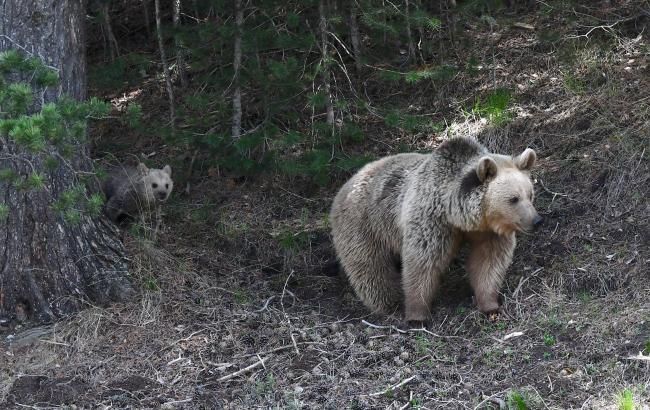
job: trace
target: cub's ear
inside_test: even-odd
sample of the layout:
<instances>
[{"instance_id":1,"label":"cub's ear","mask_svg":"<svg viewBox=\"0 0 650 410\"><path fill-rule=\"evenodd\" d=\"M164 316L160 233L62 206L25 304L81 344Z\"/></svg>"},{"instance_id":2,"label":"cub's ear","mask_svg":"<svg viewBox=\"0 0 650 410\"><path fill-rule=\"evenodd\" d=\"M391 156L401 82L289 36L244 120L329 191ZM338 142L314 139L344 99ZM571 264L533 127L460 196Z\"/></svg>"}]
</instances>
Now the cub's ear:
<instances>
[{"instance_id":1,"label":"cub's ear","mask_svg":"<svg viewBox=\"0 0 650 410\"><path fill-rule=\"evenodd\" d=\"M168 165L167 165L161 170L169 176L171 177L171 167Z\"/></svg>"},{"instance_id":2,"label":"cub's ear","mask_svg":"<svg viewBox=\"0 0 650 410\"><path fill-rule=\"evenodd\" d=\"M522 154L515 158L515 163L518 169L524 171L528 171L533 168L536 162L536 154L534 150L528 147Z\"/></svg>"},{"instance_id":3,"label":"cub's ear","mask_svg":"<svg viewBox=\"0 0 650 410\"><path fill-rule=\"evenodd\" d=\"M496 177L497 173L497 164L493 159L488 156L484 156L479 160L478 165L476 169L477 176L481 183L488 182Z\"/></svg>"},{"instance_id":4,"label":"cub's ear","mask_svg":"<svg viewBox=\"0 0 650 410\"><path fill-rule=\"evenodd\" d=\"M139 163L137 167L137 171L142 175L147 175L149 172L149 170L147 166L143 163Z\"/></svg>"}]
</instances>

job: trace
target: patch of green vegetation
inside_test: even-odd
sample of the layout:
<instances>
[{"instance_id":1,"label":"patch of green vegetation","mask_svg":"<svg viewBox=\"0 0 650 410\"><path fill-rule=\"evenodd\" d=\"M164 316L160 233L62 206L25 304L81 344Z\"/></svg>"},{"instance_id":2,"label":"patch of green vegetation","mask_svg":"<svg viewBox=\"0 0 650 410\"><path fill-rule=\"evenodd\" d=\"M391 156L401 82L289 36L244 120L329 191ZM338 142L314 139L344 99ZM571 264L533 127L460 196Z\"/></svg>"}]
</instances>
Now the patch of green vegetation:
<instances>
[{"instance_id":1,"label":"patch of green vegetation","mask_svg":"<svg viewBox=\"0 0 650 410\"><path fill-rule=\"evenodd\" d=\"M636 408L634 397L632 391L626 388L618 394L617 400L618 408L620 410L635 410Z\"/></svg>"},{"instance_id":2,"label":"patch of green vegetation","mask_svg":"<svg viewBox=\"0 0 650 410\"><path fill-rule=\"evenodd\" d=\"M592 363L587 363L585 366L586 374L590 375L594 375L598 373L598 367L596 364Z\"/></svg>"},{"instance_id":3,"label":"patch of green vegetation","mask_svg":"<svg viewBox=\"0 0 650 410\"><path fill-rule=\"evenodd\" d=\"M537 34L537 38L540 43L545 44L554 44L558 43L561 39L561 35L558 31L550 30L542 30Z\"/></svg>"},{"instance_id":4,"label":"patch of green vegetation","mask_svg":"<svg viewBox=\"0 0 650 410\"><path fill-rule=\"evenodd\" d=\"M154 292L159 290L160 289L157 281L155 277L151 276L149 276L144 279L143 286L146 290Z\"/></svg>"},{"instance_id":5,"label":"patch of green vegetation","mask_svg":"<svg viewBox=\"0 0 650 410\"><path fill-rule=\"evenodd\" d=\"M646 354L650 354L650 339L649 339L645 342L644 349L644 353Z\"/></svg>"},{"instance_id":6,"label":"patch of green vegetation","mask_svg":"<svg viewBox=\"0 0 650 410\"><path fill-rule=\"evenodd\" d=\"M507 395L506 401L507 409L510 410L528 410L529 406L527 404L526 399L523 393L516 390L511 390Z\"/></svg>"},{"instance_id":7,"label":"patch of green vegetation","mask_svg":"<svg viewBox=\"0 0 650 410\"><path fill-rule=\"evenodd\" d=\"M277 381L272 373L268 373L265 378L256 382L255 386L255 390L258 395L260 395L271 392L275 391L277 385Z\"/></svg>"},{"instance_id":8,"label":"patch of green vegetation","mask_svg":"<svg viewBox=\"0 0 650 410\"><path fill-rule=\"evenodd\" d=\"M543 340L545 345L551 347L555 345L556 343L556 339L552 334L546 333L543 336Z\"/></svg>"},{"instance_id":9,"label":"patch of green vegetation","mask_svg":"<svg viewBox=\"0 0 650 410\"><path fill-rule=\"evenodd\" d=\"M246 293L246 292L242 290L238 290L234 292L233 291L233 296L236 302L241 305L246 305L251 304L252 300L251 296Z\"/></svg>"},{"instance_id":10,"label":"patch of green vegetation","mask_svg":"<svg viewBox=\"0 0 650 410\"><path fill-rule=\"evenodd\" d=\"M0 219L4 219L8 216L9 212L9 207L8 205L4 203L0 203Z\"/></svg>"},{"instance_id":11,"label":"patch of green vegetation","mask_svg":"<svg viewBox=\"0 0 650 410\"><path fill-rule=\"evenodd\" d=\"M487 365L495 365L499 359L502 355L502 352L498 349L493 349L489 350L483 354L483 362Z\"/></svg>"},{"instance_id":12,"label":"patch of green vegetation","mask_svg":"<svg viewBox=\"0 0 650 410\"><path fill-rule=\"evenodd\" d=\"M543 358L546 360L550 360L552 357L552 353L550 352L544 352L543 354Z\"/></svg>"},{"instance_id":13,"label":"patch of green vegetation","mask_svg":"<svg viewBox=\"0 0 650 410\"><path fill-rule=\"evenodd\" d=\"M557 313L553 313L543 319L542 322L542 326L545 327L549 327L553 329L558 329L562 328L565 322L561 317L559 317Z\"/></svg>"},{"instance_id":14,"label":"patch of green vegetation","mask_svg":"<svg viewBox=\"0 0 650 410\"><path fill-rule=\"evenodd\" d=\"M508 110L512 97L510 91L506 89L497 89L489 93L487 97L483 99L477 98L471 110L472 114L485 118L491 123L498 126L502 125L509 121L511 117Z\"/></svg>"},{"instance_id":15,"label":"patch of green vegetation","mask_svg":"<svg viewBox=\"0 0 650 410\"><path fill-rule=\"evenodd\" d=\"M415 409L420 409L421 407L421 403L419 398L413 397L409 402L410 406Z\"/></svg>"},{"instance_id":16,"label":"patch of green vegetation","mask_svg":"<svg viewBox=\"0 0 650 410\"><path fill-rule=\"evenodd\" d=\"M593 298L591 294L587 291L582 291L578 293L578 299L583 303L589 303Z\"/></svg>"},{"instance_id":17,"label":"patch of green vegetation","mask_svg":"<svg viewBox=\"0 0 650 410\"><path fill-rule=\"evenodd\" d=\"M575 94L583 94L587 89L587 82L582 78L572 73L563 73L563 82L566 89L571 92Z\"/></svg>"},{"instance_id":18,"label":"patch of green vegetation","mask_svg":"<svg viewBox=\"0 0 650 410\"><path fill-rule=\"evenodd\" d=\"M227 238L236 238L250 230L250 227L244 222L237 221L228 216L226 212L221 213L220 221L217 224L217 232L218 234Z\"/></svg>"},{"instance_id":19,"label":"patch of green vegetation","mask_svg":"<svg viewBox=\"0 0 650 410\"><path fill-rule=\"evenodd\" d=\"M420 333L417 333L414 339L415 341L416 352L421 356L428 354L431 348L432 344L430 340L424 334Z\"/></svg>"}]
</instances>

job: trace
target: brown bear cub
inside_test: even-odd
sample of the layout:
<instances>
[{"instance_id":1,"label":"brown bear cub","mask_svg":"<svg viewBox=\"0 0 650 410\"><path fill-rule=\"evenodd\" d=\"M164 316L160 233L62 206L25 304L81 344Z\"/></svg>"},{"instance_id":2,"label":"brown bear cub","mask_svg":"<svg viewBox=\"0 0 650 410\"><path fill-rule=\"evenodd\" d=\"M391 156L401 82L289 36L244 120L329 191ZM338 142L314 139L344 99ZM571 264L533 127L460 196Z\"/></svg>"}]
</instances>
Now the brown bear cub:
<instances>
[{"instance_id":1,"label":"brown bear cub","mask_svg":"<svg viewBox=\"0 0 650 410\"><path fill-rule=\"evenodd\" d=\"M173 188L173 182L171 178L171 167L167 165L161 169L149 169L145 164L141 163L136 167L119 167L108 172L109 176L102 186L106 199L105 211L111 220L119 225L125 225L134 220L145 211L155 208L157 212L159 204L167 200Z\"/></svg>"},{"instance_id":2,"label":"brown bear cub","mask_svg":"<svg viewBox=\"0 0 650 410\"><path fill-rule=\"evenodd\" d=\"M410 322L426 322L430 317L430 310L441 276L457 253L462 242L468 243L470 250L466 266L479 310L488 314L499 312L498 294L511 261L516 243L515 232L529 233L543 221L533 206L533 188L529 172L536 162L536 154L531 148L516 157L493 154L474 139L454 138L444 142L431 154L400 154L384 158L366 165L343 186L335 197L330 214L333 241L339 260L357 294L368 308L377 313L389 313L403 301L406 320Z\"/></svg>"}]
</instances>

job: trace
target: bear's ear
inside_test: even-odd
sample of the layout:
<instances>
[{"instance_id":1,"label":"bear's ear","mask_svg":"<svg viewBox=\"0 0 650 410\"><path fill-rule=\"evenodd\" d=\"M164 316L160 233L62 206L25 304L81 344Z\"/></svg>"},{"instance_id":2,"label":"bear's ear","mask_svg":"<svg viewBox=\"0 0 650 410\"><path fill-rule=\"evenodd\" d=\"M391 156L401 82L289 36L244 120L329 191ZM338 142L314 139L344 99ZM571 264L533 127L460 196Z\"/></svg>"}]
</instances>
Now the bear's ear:
<instances>
[{"instance_id":1,"label":"bear's ear","mask_svg":"<svg viewBox=\"0 0 650 410\"><path fill-rule=\"evenodd\" d=\"M479 160L478 165L476 169L477 176L481 183L488 182L496 177L497 173L497 164L493 159L488 156L484 156Z\"/></svg>"},{"instance_id":2,"label":"bear's ear","mask_svg":"<svg viewBox=\"0 0 650 410\"><path fill-rule=\"evenodd\" d=\"M171 167L168 165L167 165L161 170L169 176L171 177Z\"/></svg>"},{"instance_id":3,"label":"bear's ear","mask_svg":"<svg viewBox=\"0 0 650 410\"><path fill-rule=\"evenodd\" d=\"M149 170L147 166L143 163L139 163L137 167L137 172L144 176L148 174L149 172Z\"/></svg>"},{"instance_id":4,"label":"bear's ear","mask_svg":"<svg viewBox=\"0 0 650 410\"><path fill-rule=\"evenodd\" d=\"M522 171L529 171L535 165L536 161L536 154L534 150L528 147L522 154L515 158L515 163L518 169Z\"/></svg>"}]
</instances>

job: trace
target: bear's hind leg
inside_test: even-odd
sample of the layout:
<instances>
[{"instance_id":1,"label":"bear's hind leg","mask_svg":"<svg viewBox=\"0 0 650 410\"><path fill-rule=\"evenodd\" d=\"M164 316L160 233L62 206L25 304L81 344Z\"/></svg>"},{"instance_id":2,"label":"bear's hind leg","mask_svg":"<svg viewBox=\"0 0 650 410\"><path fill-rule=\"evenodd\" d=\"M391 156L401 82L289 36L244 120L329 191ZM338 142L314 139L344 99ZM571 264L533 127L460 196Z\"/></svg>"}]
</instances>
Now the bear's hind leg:
<instances>
[{"instance_id":1,"label":"bear's hind leg","mask_svg":"<svg viewBox=\"0 0 650 410\"><path fill-rule=\"evenodd\" d=\"M376 247L376 244L366 244L361 241L357 241L357 246L345 253L339 255L343 267L349 280L357 295L369 309L376 313L387 314L392 312L398 305L401 299L400 284L400 276L394 256L389 251Z\"/></svg>"},{"instance_id":2,"label":"bear's hind leg","mask_svg":"<svg viewBox=\"0 0 650 410\"><path fill-rule=\"evenodd\" d=\"M481 232L468 235L470 250L466 266L469 276L469 280L474 292L478 309L484 313L498 312L500 305L498 299L499 291L505 278L506 271L511 262L516 242L514 234L507 236L503 236L492 233Z\"/></svg>"}]
</instances>

